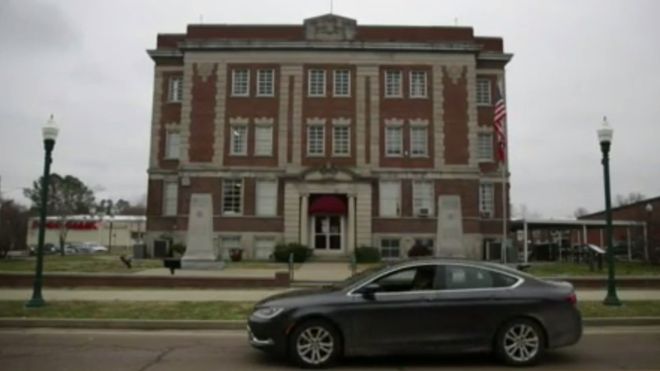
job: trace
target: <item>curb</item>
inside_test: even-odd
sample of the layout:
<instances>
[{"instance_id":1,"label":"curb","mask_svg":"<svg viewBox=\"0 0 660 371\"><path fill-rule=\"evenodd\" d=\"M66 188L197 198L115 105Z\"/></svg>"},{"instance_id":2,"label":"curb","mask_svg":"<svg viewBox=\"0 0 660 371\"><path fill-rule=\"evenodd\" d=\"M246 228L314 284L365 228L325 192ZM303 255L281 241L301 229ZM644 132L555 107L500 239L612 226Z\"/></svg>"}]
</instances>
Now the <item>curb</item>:
<instances>
[{"instance_id":1,"label":"curb","mask_svg":"<svg viewBox=\"0 0 660 371\"><path fill-rule=\"evenodd\" d=\"M0 328L60 328L83 329L112 329L135 330L245 330L247 323L241 320L141 320L107 319L98 320L94 319L56 319L0 318ZM583 319L583 326L588 327L631 326L660 326L660 317L595 317Z\"/></svg>"}]
</instances>

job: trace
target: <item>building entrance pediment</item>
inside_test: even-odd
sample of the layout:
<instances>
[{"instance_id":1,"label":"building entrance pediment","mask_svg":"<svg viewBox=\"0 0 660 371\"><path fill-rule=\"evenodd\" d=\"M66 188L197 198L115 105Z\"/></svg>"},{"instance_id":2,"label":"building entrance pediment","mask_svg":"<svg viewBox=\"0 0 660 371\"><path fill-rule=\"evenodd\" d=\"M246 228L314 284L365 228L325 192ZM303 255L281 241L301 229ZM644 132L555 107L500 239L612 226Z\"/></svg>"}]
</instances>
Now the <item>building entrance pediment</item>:
<instances>
[{"instance_id":1,"label":"building entrance pediment","mask_svg":"<svg viewBox=\"0 0 660 371\"><path fill-rule=\"evenodd\" d=\"M346 168L339 167L329 164L321 167L310 168L300 173L299 180L306 181L326 181L349 182L360 180L361 177L353 171Z\"/></svg>"}]
</instances>

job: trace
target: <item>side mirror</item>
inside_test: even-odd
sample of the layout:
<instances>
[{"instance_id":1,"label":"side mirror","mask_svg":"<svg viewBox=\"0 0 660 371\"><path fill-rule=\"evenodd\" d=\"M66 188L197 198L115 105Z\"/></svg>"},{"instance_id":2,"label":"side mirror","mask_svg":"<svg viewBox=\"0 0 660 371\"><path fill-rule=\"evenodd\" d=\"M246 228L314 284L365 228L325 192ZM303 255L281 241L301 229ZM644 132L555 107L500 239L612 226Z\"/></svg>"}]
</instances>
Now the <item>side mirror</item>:
<instances>
[{"instance_id":1,"label":"side mirror","mask_svg":"<svg viewBox=\"0 0 660 371\"><path fill-rule=\"evenodd\" d=\"M380 291L381 287L378 283L371 283L362 287L360 290L360 294L366 299L368 299L373 300L375 297L375 293L379 291Z\"/></svg>"}]
</instances>

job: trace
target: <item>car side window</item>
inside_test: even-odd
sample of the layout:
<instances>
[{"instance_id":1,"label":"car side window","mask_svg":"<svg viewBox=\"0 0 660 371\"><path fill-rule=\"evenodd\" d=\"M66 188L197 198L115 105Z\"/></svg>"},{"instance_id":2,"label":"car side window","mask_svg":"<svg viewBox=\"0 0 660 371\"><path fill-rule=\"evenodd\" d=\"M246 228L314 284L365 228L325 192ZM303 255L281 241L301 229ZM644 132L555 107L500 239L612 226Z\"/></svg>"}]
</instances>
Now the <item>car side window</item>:
<instances>
[{"instance_id":1,"label":"car side window","mask_svg":"<svg viewBox=\"0 0 660 371\"><path fill-rule=\"evenodd\" d=\"M436 266L432 265L427 265L423 266L404 269L397 271L380 278L374 282L380 286L379 292L403 292L414 291L433 290L436 276Z\"/></svg>"},{"instance_id":2,"label":"car side window","mask_svg":"<svg viewBox=\"0 0 660 371\"><path fill-rule=\"evenodd\" d=\"M445 289L451 290L460 289L469 289L492 288L508 287L513 285L518 280L513 277L489 270L474 267L455 265L445 265L443 271L440 281L438 285Z\"/></svg>"}]
</instances>

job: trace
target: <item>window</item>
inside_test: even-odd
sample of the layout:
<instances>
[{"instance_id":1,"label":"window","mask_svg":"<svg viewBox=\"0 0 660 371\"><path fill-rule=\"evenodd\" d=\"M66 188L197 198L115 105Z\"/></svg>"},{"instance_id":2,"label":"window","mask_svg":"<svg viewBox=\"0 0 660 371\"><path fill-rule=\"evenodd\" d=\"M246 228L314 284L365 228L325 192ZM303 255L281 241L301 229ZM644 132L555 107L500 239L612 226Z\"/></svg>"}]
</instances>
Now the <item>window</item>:
<instances>
[{"instance_id":1,"label":"window","mask_svg":"<svg viewBox=\"0 0 660 371\"><path fill-rule=\"evenodd\" d=\"M256 214L260 216L272 216L276 215L277 199L277 181L262 180L256 182Z\"/></svg>"},{"instance_id":2,"label":"window","mask_svg":"<svg viewBox=\"0 0 660 371\"><path fill-rule=\"evenodd\" d=\"M428 154L428 146L427 131L427 127L411 126L410 133L411 133L410 140L411 153L411 157L426 157Z\"/></svg>"},{"instance_id":3,"label":"window","mask_svg":"<svg viewBox=\"0 0 660 371\"><path fill-rule=\"evenodd\" d=\"M322 125L309 125L308 128L308 135L307 139L308 155L311 156L322 156L324 153L325 135L325 127Z\"/></svg>"},{"instance_id":4,"label":"window","mask_svg":"<svg viewBox=\"0 0 660 371\"><path fill-rule=\"evenodd\" d=\"M181 102L183 94L183 88L182 77L177 76L169 78L168 101L171 102Z\"/></svg>"},{"instance_id":5,"label":"window","mask_svg":"<svg viewBox=\"0 0 660 371\"><path fill-rule=\"evenodd\" d=\"M242 185L242 179L225 179L223 182L223 194L222 213L225 215L237 215L241 214Z\"/></svg>"},{"instance_id":6,"label":"window","mask_svg":"<svg viewBox=\"0 0 660 371\"><path fill-rule=\"evenodd\" d=\"M386 131L385 144L385 155L388 157L395 157L402 156L403 152L402 139L402 126L389 126L384 130Z\"/></svg>"},{"instance_id":7,"label":"window","mask_svg":"<svg viewBox=\"0 0 660 371\"><path fill-rule=\"evenodd\" d=\"M427 98L427 73L424 71L410 71L410 98Z\"/></svg>"},{"instance_id":8,"label":"window","mask_svg":"<svg viewBox=\"0 0 660 371\"><path fill-rule=\"evenodd\" d=\"M232 155L247 155L247 126L243 125L232 125L230 128L231 132L230 151Z\"/></svg>"},{"instance_id":9,"label":"window","mask_svg":"<svg viewBox=\"0 0 660 371\"><path fill-rule=\"evenodd\" d=\"M494 213L494 188L492 183L481 183L479 190L479 210L482 216L487 217L492 217Z\"/></svg>"},{"instance_id":10,"label":"window","mask_svg":"<svg viewBox=\"0 0 660 371\"><path fill-rule=\"evenodd\" d=\"M164 189L163 212L163 216L177 216L178 189L178 185L176 181L170 181L164 183Z\"/></svg>"},{"instance_id":11,"label":"window","mask_svg":"<svg viewBox=\"0 0 660 371\"><path fill-rule=\"evenodd\" d=\"M275 242L276 242L274 238L255 238L254 247L254 258L257 260L270 260L273 254L275 246Z\"/></svg>"},{"instance_id":12,"label":"window","mask_svg":"<svg viewBox=\"0 0 660 371\"><path fill-rule=\"evenodd\" d=\"M221 237L222 257L223 260L230 260L230 250L237 249L241 249L241 236L227 236L227 237Z\"/></svg>"},{"instance_id":13,"label":"window","mask_svg":"<svg viewBox=\"0 0 660 371\"><path fill-rule=\"evenodd\" d=\"M259 69L257 72L257 96L274 96L274 77L275 77L273 69Z\"/></svg>"},{"instance_id":14,"label":"window","mask_svg":"<svg viewBox=\"0 0 660 371\"><path fill-rule=\"evenodd\" d=\"M350 153L350 127L347 125L333 125L333 155L342 156L348 156Z\"/></svg>"},{"instance_id":15,"label":"window","mask_svg":"<svg viewBox=\"0 0 660 371\"><path fill-rule=\"evenodd\" d=\"M395 70L385 70L385 97L402 97L401 84L401 71Z\"/></svg>"},{"instance_id":16,"label":"window","mask_svg":"<svg viewBox=\"0 0 660 371\"><path fill-rule=\"evenodd\" d=\"M168 132L166 135L166 140L165 159L179 159L180 151L179 152L180 140L180 134L177 132Z\"/></svg>"},{"instance_id":17,"label":"window","mask_svg":"<svg viewBox=\"0 0 660 371\"><path fill-rule=\"evenodd\" d=\"M433 203L434 195L433 183L428 181L413 181L413 209L414 215L419 216L426 216L433 215L434 213Z\"/></svg>"},{"instance_id":18,"label":"window","mask_svg":"<svg viewBox=\"0 0 660 371\"><path fill-rule=\"evenodd\" d=\"M255 155L262 156L268 156L272 155L273 139L273 135L272 133L273 129L272 125L257 125L255 128Z\"/></svg>"},{"instance_id":19,"label":"window","mask_svg":"<svg viewBox=\"0 0 660 371\"><path fill-rule=\"evenodd\" d=\"M417 267L404 269L394 272L375 281L380 287L379 292L401 292L416 291L433 290L435 286L436 272L436 265L424 265Z\"/></svg>"},{"instance_id":20,"label":"window","mask_svg":"<svg viewBox=\"0 0 660 371\"><path fill-rule=\"evenodd\" d=\"M350 70L334 70L334 90L333 95L336 97L350 97Z\"/></svg>"},{"instance_id":21,"label":"window","mask_svg":"<svg viewBox=\"0 0 660 371\"><path fill-rule=\"evenodd\" d=\"M477 79L477 105L491 105L491 81L487 79Z\"/></svg>"},{"instance_id":22,"label":"window","mask_svg":"<svg viewBox=\"0 0 660 371\"><path fill-rule=\"evenodd\" d=\"M444 268L444 273L440 279L442 288L450 290L455 289L478 289L489 288L508 287L513 285L519 280L511 276L488 270L473 267L453 265L446 265Z\"/></svg>"},{"instance_id":23,"label":"window","mask_svg":"<svg viewBox=\"0 0 660 371\"><path fill-rule=\"evenodd\" d=\"M478 160L485 161L493 161L493 138L491 133L478 133Z\"/></svg>"},{"instance_id":24,"label":"window","mask_svg":"<svg viewBox=\"0 0 660 371\"><path fill-rule=\"evenodd\" d=\"M234 69L232 72L232 96L249 96L249 70L245 69Z\"/></svg>"},{"instance_id":25,"label":"window","mask_svg":"<svg viewBox=\"0 0 660 371\"><path fill-rule=\"evenodd\" d=\"M400 240L392 238L387 238L385 239L381 239L380 242L381 257L384 259L395 259L400 257Z\"/></svg>"},{"instance_id":26,"label":"window","mask_svg":"<svg viewBox=\"0 0 660 371\"><path fill-rule=\"evenodd\" d=\"M325 70L317 69L310 69L308 77L308 96L313 97L321 97L325 96L325 91L326 75Z\"/></svg>"},{"instance_id":27,"label":"window","mask_svg":"<svg viewBox=\"0 0 660 371\"><path fill-rule=\"evenodd\" d=\"M379 194L380 202L380 216L390 217L394 217L399 215L400 209L401 187L400 182L396 181L382 181L380 184Z\"/></svg>"}]
</instances>

